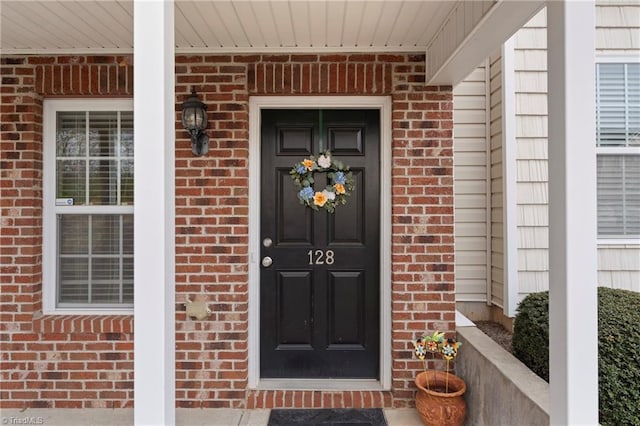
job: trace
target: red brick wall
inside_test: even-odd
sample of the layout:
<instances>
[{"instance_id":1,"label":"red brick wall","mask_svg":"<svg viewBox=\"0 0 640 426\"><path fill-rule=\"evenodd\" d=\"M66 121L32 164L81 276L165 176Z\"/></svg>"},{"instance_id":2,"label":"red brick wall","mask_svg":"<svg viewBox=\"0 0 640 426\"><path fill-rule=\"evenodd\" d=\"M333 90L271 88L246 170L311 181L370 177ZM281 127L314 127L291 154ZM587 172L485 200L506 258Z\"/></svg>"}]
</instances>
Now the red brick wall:
<instances>
[{"instance_id":1,"label":"red brick wall","mask_svg":"<svg viewBox=\"0 0 640 426\"><path fill-rule=\"evenodd\" d=\"M392 343L394 406L403 406L414 397L414 374L423 367L413 355L411 341L424 330L454 331L455 327L453 174L453 103L451 87L424 86L424 63L413 64L398 63L394 68L393 116L392 127L393 148L392 191Z\"/></svg>"},{"instance_id":2,"label":"red brick wall","mask_svg":"<svg viewBox=\"0 0 640 426\"><path fill-rule=\"evenodd\" d=\"M191 145L187 132L177 123L176 146L176 302L183 302L189 297L193 300L207 300L213 313L206 321L194 321L186 318L183 305L178 305L176 329L177 347L176 359L177 393L177 405L181 407L243 407L245 403L248 363L247 353L248 305L248 97L246 86L246 64L233 63L230 56L191 56L176 58L176 102L181 103L195 86L201 99L208 105L209 119L209 153L202 157L194 157L191 152Z\"/></svg>"},{"instance_id":3,"label":"red brick wall","mask_svg":"<svg viewBox=\"0 0 640 426\"><path fill-rule=\"evenodd\" d=\"M0 320L2 363L0 377L0 407L119 407L131 405L133 396L133 341L131 331L131 316L42 316L42 173L43 169L42 146L42 101L45 96L90 96L107 95L132 96L132 77L128 58L95 57L3 57L0 63L2 79L1 99L0 160L1 177L0 194L1 211L0 264Z\"/></svg>"},{"instance_id":4,"label":"red brick wall","mask_svg":"<svg viewBox=\"0 0 640 426\"><path fill-rule=\"evenodd\" d=\"M310 55L207 55L176 57L176 107L185 99L193 85L208 106L210 149L208 156L192 157L189 139L176 117L176 345L177 405L182 407L405 406L412 404L414 372L422 368L412 355L411 340L425 329L454 330L452 99L451 88L424 85L424 57L420 55L354 54ZM387 95L392 97L393 170L392 221L392 279L393 391L385 392L246 391L248 368L248 100L253 95L277 95ZM37 317L41 306L41 275L42 99L46 96L132 96L132 58L107 56L65 57L11 57L2 59L2 327L2 407L47 406L127 406L132 404L132 350L131 317ZM187 320L182 303L188 298L207 301L214 312L206 321Z\"/></svg>"}]
</instances>

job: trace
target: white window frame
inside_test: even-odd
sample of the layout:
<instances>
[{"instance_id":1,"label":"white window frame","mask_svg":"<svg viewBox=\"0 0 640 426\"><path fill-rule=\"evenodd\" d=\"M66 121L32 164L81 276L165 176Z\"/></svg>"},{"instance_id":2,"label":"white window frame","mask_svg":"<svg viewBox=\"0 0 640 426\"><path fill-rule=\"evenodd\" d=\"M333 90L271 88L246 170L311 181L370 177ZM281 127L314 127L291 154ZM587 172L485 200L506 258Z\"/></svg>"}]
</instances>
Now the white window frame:
<instances>
[{"instance_id":1,"label":"white window frame","mask_svg":"<svg viewBox=\"0 0 640 426\"><path fill-rule=\"evenodd\" d=\"M617 63L640 63L640 57L637 55L620 55L602 54L600 55L596 55L595 62L596 64ZM640 147L600 147L596 146L596 155L617 154L640 154ZM604 238L598 237L596 242L600 245L629 245L640 244L640 239L623 236L619 238ZM596 86L593 90L597 90ZM598 84L597 79L595 84ZM597 129L597 122L596 124L596 131Z\"/></svg>"},{"instance_id":2,"label":"white window frame","mask_svg":"<svg viewBox=\"0 0 640 426\"><path fill-rule=\"evenodd\" d=\"M101 307L92 306L82 307L57 307L57 255L56 214L65 209L55 205L56 191L56 115L57 111L109 111L120 110L133 111L133 99L97 99L89 98L87 99L45 99L43 105L43 259L42 263L43 281L42 285L43 297L43 314L86 315L129 315L133 313L133 306L127 306L119 307L115 306ZM75 205L73 212L80 214L96 214L95 209ZM122 207L105 206L101 208L100 213L122 213ZM134 213L132 204L130 213Z\"/></svg>"}]
</instances>

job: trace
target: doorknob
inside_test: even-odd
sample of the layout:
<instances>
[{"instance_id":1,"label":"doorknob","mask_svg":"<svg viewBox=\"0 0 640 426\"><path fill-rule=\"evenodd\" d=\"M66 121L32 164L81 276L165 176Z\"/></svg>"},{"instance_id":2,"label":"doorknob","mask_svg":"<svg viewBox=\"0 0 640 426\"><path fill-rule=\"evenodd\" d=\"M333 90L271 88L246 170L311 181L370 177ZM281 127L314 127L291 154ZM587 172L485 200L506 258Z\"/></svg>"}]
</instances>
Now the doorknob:
<instances>
[{"instance_id":1,"label":"doorknob","mask_svg":"<svg viewBox=\"0 0 640 426\"><path fill-rule=\"evenodd\" d=\"M268 256L265 256L262 260L261 262L262 266L266 268L271 266L273 262L272 258Z\"/></svg>"}]
</instances>

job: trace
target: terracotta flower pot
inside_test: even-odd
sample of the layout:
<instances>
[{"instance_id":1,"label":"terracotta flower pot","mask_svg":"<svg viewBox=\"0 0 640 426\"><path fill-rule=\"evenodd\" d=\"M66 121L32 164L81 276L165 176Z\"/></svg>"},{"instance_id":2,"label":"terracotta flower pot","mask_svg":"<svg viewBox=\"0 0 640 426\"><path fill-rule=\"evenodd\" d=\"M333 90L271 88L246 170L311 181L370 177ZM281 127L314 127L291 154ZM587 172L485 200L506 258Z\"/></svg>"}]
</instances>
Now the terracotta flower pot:
<instances>
[{"instance_id":1,"label":"terracotta flower pot","mask_svg":"<svg viewBox=\"0 0 640 426\"><path fill-rule=\"evenodd\" d=\"M418 389L416 396L416 408L425 425L451 426L456 425L463 425L466 414L466 403L463 396L466 390L466 384L461 378L452 374L441 371L427 371L418 374L415 380L416 385Z\"/></svg>"}]
</instances>

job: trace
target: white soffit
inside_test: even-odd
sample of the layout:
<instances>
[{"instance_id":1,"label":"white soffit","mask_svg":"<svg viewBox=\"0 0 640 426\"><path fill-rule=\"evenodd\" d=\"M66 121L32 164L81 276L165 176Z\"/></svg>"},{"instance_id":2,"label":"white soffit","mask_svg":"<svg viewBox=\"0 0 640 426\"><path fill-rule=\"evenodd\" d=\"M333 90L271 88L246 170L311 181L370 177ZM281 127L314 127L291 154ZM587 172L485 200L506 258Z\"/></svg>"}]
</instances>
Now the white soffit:
<instances>
[{"instance_id":1,"label":"white soffit","mask_svg":"<svg viewBox=\"0 0 640 426\"><path fill-rule=\"evenodd\" d=\"M391 0L177 0L175 12L175 33L176 53L235 52L310 52L333 51L424 52L458 3L450 1ZM133 0L74 1L30 0L2 0L0 4L0 46L3 54L128 54L133 52Z\"/></svg>"},{"instance_id":2,"label":"white soffit","mask_svg":"<svg viewBox=\"0 0 640 426\"><path fill-rule=\"evenodd\" d=\"M428 83L455 85L513 34L545 4L543 0L469 0L465 1L431 0L175 0L175 36L176 54L231 53L412 52L428 54L426 75ZM0 0L0 51L2 55L19 54L96 54L133 54L133 0Z\"/></svg>"}]
</instances>

